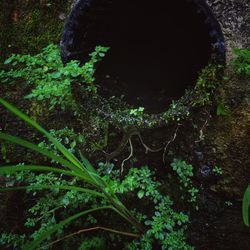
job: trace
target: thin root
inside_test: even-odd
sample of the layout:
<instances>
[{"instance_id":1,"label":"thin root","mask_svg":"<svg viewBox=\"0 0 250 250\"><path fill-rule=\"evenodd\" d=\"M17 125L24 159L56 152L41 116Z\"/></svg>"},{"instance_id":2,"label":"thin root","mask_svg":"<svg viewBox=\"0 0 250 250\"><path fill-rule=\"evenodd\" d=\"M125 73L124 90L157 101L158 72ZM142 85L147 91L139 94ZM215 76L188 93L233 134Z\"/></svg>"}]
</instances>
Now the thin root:
<instances>
[{"instance_id":1,"label":"thin root","mask_svg":"<svg viewBox=\"0 0 250 250\"><path fill-rule=\"evenodd\" d=\"M203 141L205 136L204 137L204 132L203 132L208 123L208 120L210 119L207 119L200 130L199 135L199 140L196 140L195 143L199 143L199 142Z\"/></svg>"},{"instance_id":2,"label":"thin root","mask_svg":"<svg viewBox=\"0 0 250 250\"><path fill-rule=\"evenodd\" d=\"M179 123L176 129L172 138L173 139L171 139L167 142L165 148L164 146L163 158L163 162L165 165L165 159L166 161L165 157L167 149L170 144L170 143L174 142L175 138L176 140L177 133L180 125Z\"/></svg>"},{"instance_id":3,"label":"thin root","mask_svg":"<svg viewBox=\"0 0 250 250\"><path fill-rule=\"evenodd\" d=\"M148 147L144 142L140 133L138 131L138 134L137 134L141 142L141 143L145 149L146 150L145 153L147 154L148 152L157 153L155 152L159 152L164 148L162 147L158 149L154 150Z\"/></svg>"},{"instance_id":4,"label":"thin root","mask_svg":"<svg viewBox=\"0 0 250 250\"><path fill-rule=\"evenodd\" d=\"M128 157L122 161L121 168L121 176L124 170L124 166L125 162L132 158L133 156L133 147L132 142L130 137L129 140L128 139L130 146L130 153Z\"/></svg>"}]
</instances>

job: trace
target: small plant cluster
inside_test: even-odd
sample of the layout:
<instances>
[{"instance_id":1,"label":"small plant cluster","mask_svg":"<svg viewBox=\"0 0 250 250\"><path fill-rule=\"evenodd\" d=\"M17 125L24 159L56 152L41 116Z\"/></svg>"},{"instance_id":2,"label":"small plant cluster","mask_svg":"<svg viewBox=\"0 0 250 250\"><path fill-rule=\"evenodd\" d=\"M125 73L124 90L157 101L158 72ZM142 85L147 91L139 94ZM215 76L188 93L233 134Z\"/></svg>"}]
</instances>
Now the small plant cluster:
<instances>
[{"instance_id":1,"label":"small plant cluster","mask_svg":"<svg viewBox=\"0 0 250 250\"><path fill-rule=\"evenodd\" d=\"M183 189L187 191L189 195L189 202L194 203L194 205L197 201L197 194L199 191L195 186L194 188L193 183L191 179L193 176L193 166L181 160L175 159L171 164L172 169L177 173L179 179Z\"/></svg>"},{"instance_id":2,"label":"small plant cluster","mask_svg":"<svg viewBox=\"0 0 250 250\"><path fill-rule=\"evenodd\" d=\"M169 196L162 195L158 190L161 185L162 184L152 179L154 174L147 166L143 168L131 168L127 176L121 181L115 178L110 179L110 176L106 176L106 180L109 184L108 192L125 195L133 193L137 193L137 197L142 200L152 203L154 208L153 211L149 211L142 208L139 212L135 212L140 219L148 228L144 235L140 239L129 244L128 249L139 250L151 250L154 242L158 243L161 249L194 249L185 242L185 231L189 220L188 216L181 212L177 212L172 209L173 203Z\"/></svg>"},{"instance_id":3,"label":"small plant cluster","mask_svg":"<svg viewBox=\"0 0 250 250\"><path fill-rule=\"evenodd\" d=\"M55 45L49 45L38 54L33 56L29 55L24 55L14 54L4 62L5 65L11 67L11 69L3 70L0 73L1 84L10 84L19 82L27 86L32 86L31 93L24 97L29 99L34 98L39 101L47 101L48 103L49 110L53 110L56 106L64 110L66 107L76 109L76 104L72 94L72 90L71 88L74 83L81 82L84 90L96 93L96 88L93 82L95 80L94 76L96 63L103 58L108 49L100 46L96 47L94 52L90 54L90 60L82 66L81 66L79 61L71 61L65 65L61 61L59 47Z\"/></svg>"},{"instance_id":4,"label":"small plant cluster","mask_svg":"<svg viewBox=\"0 0 250 250\"><path fill-rule=\"evenodd\" d=\"M144 107L140 107L136 109L131 109L129 110L129 114L132 115L140 117L143 113L144 111Z\"/></svg>"},{"instance_id":5,"label":"small plant cluster","mask_svg":"<svg viewBox=\"0 0 250 250\"><path fill-rule=\"evenodd\" d=\"M213 167L212 171L215 175L219 176L223 174L223 172L222 168L218 166L214 166L214 169Z\"/></svg>"},{"instance_id":6,"label":"small plant cluster","mask_svg":"<svg viewBox=\"0 0 250 250\"><path fill-rule=\"evenodd\" d=\"M206 105L211 104L213 98L213 94L215 90L219 85L219 80L218 78L220 73L224 66L220 65L216 65L210 64L202 70L197 81L194 91L194 98L192 98L191 103L192 106L202 106Z\"/></svg>"},{"instance_id":7,"label":"small plant cluster","mask_svg":"<svg viewBox=\"0 0 250 250\"><path fill-rule=\"evenodd\" d=\"M245 75L250 76L250 50L245 49L241 49L235 48L233 51L233 52L236 57L231 63L231 64L234 68L236 73L240 75Z\"/></svg>"},{"instance_id":8,"label":"small plant cluster","mask_svg":"<svg viewBox=\"0 0 250 250\"><path fill-rule=\"evenodd\" d=\"M66 127L65 128L58 130L53 129L49 130L49 133L60 142L65 146L67 147L67 148L70 152L75 154L76 152L76 146L80 144L83 147L86 141L86 140L83 135L79 133L75 133L74 129ZM39 147L44 148L50 150L54 152L54 154L57 154L58 152L53 144L49 144L44 140L38 144Z\"/></svg>"}]
</instances>

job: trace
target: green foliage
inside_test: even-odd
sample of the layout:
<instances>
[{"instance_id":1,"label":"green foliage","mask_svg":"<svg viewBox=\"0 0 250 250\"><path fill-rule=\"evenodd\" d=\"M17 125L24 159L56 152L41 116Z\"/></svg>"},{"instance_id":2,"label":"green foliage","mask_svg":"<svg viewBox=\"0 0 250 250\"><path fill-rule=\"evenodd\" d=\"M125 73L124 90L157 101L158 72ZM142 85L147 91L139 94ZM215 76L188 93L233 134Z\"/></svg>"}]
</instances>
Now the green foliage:
<instances>
[{"instance_id":1,"label":"green foliage","mask_svg":"<svg viewBox=\"0 0 250 250\"><path fill-rule=\"evenodd\" d=\"M250 199L250 185L249 185L244 194L243 199L242 209L243 221L245 225L249 227L249 215Z\"/></svg>"},{"instance_id":2,"label":"green foliage","mask_svg":"<svg viewBox=\"0 0 250 250\"><path fill-rule=\"evenodd\" d=\"M169 197L161 197L160 202L156 204L154 214L152 218L145 221L146 225L150 226L150 229L145 233L149 241L153 239L157 240L158 244L161 245L162 249L191 249L193 248L186 244L184 230L189 220L187 215L183 214L182 212L178 213L174 211L171 207L173 204Z\"/></svg>"},{"instance_id":3,"label":"green foliage","mask_svg":"<svg viewBox=\"0 0 250 250\"><path fill-rule=\"evenodd\" d=\"M118 195L136 191L138 199L146 198L154 204L155 211L153 212L153 216L141 215L136 212L138 219L144 221L149 228L142 239L148 243L157 240L163 249L182 249L175 247L180 246L184 249L191 249L185 244L183 226L188 222L188 217L182 213L175 212L171 207L173 203L168 196L161 195L157 189L161 184L152 180L153 173L147 168L136 169L132 168L122 182L117 179L113 180L108 176L101 177L83 156L81 162L71 153L64 148L64 146L37 124L12 106L4 101L0 99L1 103L21 118L41 132L46 136L63 155L62 157L51 156L52 159L64 166L67 170L43 166L27 166L23 164L16 166L0 167L0 173L19 173L24 174L26 170L49 172L36 176L32 174L29 180L31 182L28 186L22 186L15 188L2 188L1 191L25 189L32 191L46 188L51 189L54 195L61 190L69 190L64 196L58 196L57 199L49 199L51 193L44 199L42 198L38 199L37 203L29 209L32 217L27 218L25 226L29 228L35 227L39 221L41 227L30 236L34 241L24 244L24 249L33 249L39 246L42 241L51 239L53 233L57 233L58 236L63 233L63 228L82 216L95 211L99 211L105 209L111 209L115 211L132 224L136 228L141 230L141 228L136 220L131 213L122 204L119 200L116 195ZM66 208L72 204L76 204L78 209L81 204L90 202L92 208L81 212L69 217L58 223L56 219L55 212L62 207ZM42 149L17 138L0 133L0 138L20 144L25 147L29 147L47 156L51 155L46 149ZM94 189L81 188L77 185L78 181L82 181ZM102 200L99 207L95 199L93 203L93 196L98 197ZM74 177L71 182L67 181L62 177L67 175ZM54 173L61 173L60 178ZM106 203L112 203L108 207ZM36 196L36 192L32 194ZM83 192L85 195L79 194Z\"/></svg>"},{"instance_id":4,"label":"green foliage","mask_svg":"<svg viewBox=\"0 0 250 250\"><path fill-rule=\"evenodd\" d=\"M19 248L22 244L23 245L25 239L25 235L18 235L10 233L2 233L0 236L0 246L3 246L15 249L21 249Z\"/></svg>"},{"instance_id":5,"label":"green foliage","mask_svg":"<svg viewBox=\"0 0 250 250\"><path fill-rule=\"evenodd\" d=\"M1 174L7 173L8 174L26 170L41 171L59 173L62 175L77 177L82 182L88 184L91 189L87 188L82 188L75 186L50 185L46 186L41 185L33 186L23 186L15 188L3 188L1 191L25 189L58 189L74 191L75 190L102 198L107 201L111 205L99 206L95 206L87 210L85 210L67 218L59 223L52 225L48 228L45 228L43 232L34 241L26 243L23 249L33 249L40 245L42 241L46 239L56 232L77 219L89 213L105 209L111 209L120 215L141 232L142 228L132 215L114 194L110 194L106 192L107 184L96 171L90 163L82 156L80 161L58 141L50 134L39 125L17 109L5 101L0 98L0 103L26 122L32 126L38 131L46 136L62 155L61 157L55 155L51 152L49 150L43 149L29 142L13 136L2 133L0 133L0 138L33 150L38 152L60 164L63 168L63 169L44 166L27 166L23 165L15 167L14 166L2 167L0 169ZM28 223L28 225L32 225L32 223Z\"/></svg>"},{"instance_id":6,"label":"green foliage","mask_svg":"<svg viewBox=\"0 0 250 250\"><path fill-rule=\"evenodd\" d=\"M197 83L196 88L203 88L208 90L209 89L215 89L218 85L218 69L221 69L221 66L216 66L212 64L210 64L202 70L200 75L199 76Z\"/></svg>"},{"instance_id":7,"label":"green foliage","mask_svg":"<svg viewBox=\"0 0 250 250\"><path fill-rule=\"evenodd\" d=\"M92 249L97 250L101 250L105 249L105 239L100 237L93 237L91 238L86 238L83 243L82 243L78 249L79 250L88 250Z\"/></svg>"},{"instance_id":8,"label":"green foliage","mask_svg":"<svg viewBox=\"0 0 250 250\"><path fill-rule=\"evenodd\" d=\"M222 102L218 102L217 104L216 111L216 115L219 116L225 116L227 114L226 109L223 103Z\"/></svg>"},{"instance_id":9,"label":"green foliage","mask_svg":"<svg viewBox=\"0 0 250 250\"><path fill-rule=\"evenodd\" d=\"M136 109L130 109L129 114L132 115L137 116L141 116L142 115L144 111L144 107L140 107Z\"/></svg>"},{"instance_id":10,"label":"green foliage","mask_svg":"<svg viewBox=\"0 0 250 250\"><path fill-rule=\"evenodd\" d=\"M137 194L137 196L140 200L144 199L153 204L154 210L148 214L137 214L139 220L144 222L148 229L144 235L137 241L132 242L128 247L128 249L153 249L152 246L153 242L157 242L164 249L193 249L185 243L185 230L186 226L189 221L188 216L181 212L179 213L173 210L173 202L168 195L162 195L158 190L162 183L153 180L154 173L151 172L148 167L138 169L136 168L131 168L127 176L121 181L114 179L111 180L109 176L106 176L106 181L110 184L107 191L109 192L125 195L132 192ZM149 213L148 209L146 213Z\"/></svg>"},{"instance_id":11,"label":"green foliage","mask_svg":"<svg viewBox=\"0 0 250 250\"><path fill-rule=\"evenodd\" d=\"M76 134L73 129L70 129L67 127L64 128L60 130L56 130L52 129L48 132L61 143L72 153L76 153L76 146L80 144L82 147L86 142L84 136L78 133ZM58 154L58 152L56 148L53 144L49 144L44 140L38 144L39 147L53 151L54 154Z\"/></svg>"},{"instance_id":12,"label":"green foliage","mask_svg":"<svg viewBox=\"0 0 250 250\"><path fill-rule=\"evenodd\" d=\"M61 62L59 47L54 45L50 45L41 51L42 52L34 56L28 55L18 55L14 54L5 61L5 65L11 66L11 70L1 71L0 73L0 77L2 84L8 84L19 81L21 84L25 84L32 87L31 93L25 96L28 98L34 98L39 101L47 101L50 111L57 106L64 110L66 107L75 109L77 105L72 95L72 87L74 84L79 82L83 84L83 88L87 91L96 92L96 88L94 82L95 64L103 58L108 49L100 46L96 47L94 52L90 54L90 60L82 66L81 66L79 61L71 61L65 65Z\"/></svg>"},{"instance_id":13,"label":"green foliage","mask_svg":"<svg viewBox=\"0 0 250 250\"><path fill-rule=\"evenodd\" d=\"M47 147L42 148L21 139L0 132L0 138L23 146L34 150L48 157L60 166L56 168L44 166L36 166L21 164L17 166L0 167L0 173L5 174L12 180L9 174L16 174L15 180L24 181L29 184L26 186L13 187L13 182L11 188L7 180L6 184L7 188L2 188L1 191L16 190L20 190L25 189L36 197L36 202L29 210L30 217L28 216L25 223L25 228L35 228L32 234L27 237L32 241L24 243L23 249L33 249L39 246L43 241L48 242L53 239L55 232L58 238L63 236L63 228L72 223L76 223L82 216L92 212L110 209L116 212L133 225L133 227L141 232L145 232L141 240L131 243L130 249L139 244L144 248L144 243L152 248L153 242L157 241L162 247L162 249L192 249L185 242L185 229L188 222L188 217L181 212L175 212L172 207L173 203L169 196L163 195L157 190L162 184L153 180L153 174L147 167L139 169L132 167L126 177L122 180L115 178L110 178L117 176L117 172L101 177L83 156L80 161L55 138L36 123L18 110L0 98L2 104L22 119L34 127L48 138L51 144ZM126 209L117 196L130 196L136 192L138 199L153 205L154 211L136 211L132 212ZM58 223L56 214L60 211L64 213L63 208L70 212L76 209L83 211L69 217L67 212L62 221ZM98 237L88 243L86 242L81 244L81 248L83 249L89 246L102 246L103 242ZM13 242L15 245L19 240L12 234L8 235L2 235L4 245ZM72 133L72 130L65 129L59 133L52 131L56 136L68 133ZM51 190L43 196L39 196L37 190ZM33 171L42 171L40 175L35 175ZM96 219L90 218L89 223L95 223ZM148 227L146 231L139 221ZM56 149L61 153L59 154L53 154ZM80 183L84 183L84 189Z\"/></svg>"},{"instance_id":14,"label":"green foliage","mask_svg":"<svg viewBox=\"0 0 250 250\"><path fill-rule=\"evenodd\" d=\"M190 108L188 105L184 104L180 101L182 101L181 99L177 102L173 100L169 108L163 115L164 119L167 121L172 121L179 122L182 120L184 120L190 117Z\"/></svg>"},{"instance_id":15,"label":"green foliage","mask_svg":"<svg viewBox=\"0 0 250 250\"><path fill-rule=\"evenodd\" d=\"M234 204L230 201L225 201L225 206L226 204L229 208L230 207Z\"/></svg>"},{"instance_id":16,"label":"green foliage","mask_svg":"<svg viewBox=\"0 0 250 250\"><path fill-rule=\"evenodd\" d=\"M233 52L236 57L231 63L232 66L233 64L234 69L237 74L250 76L250 50L244 49L239 49L235 48L234 50L233 48Z\"/></svg>"},{"instance_id":17,"label":"green foliage","mask_svg":"<svg viewBox=\"0 0 250 250\"><path fill-rule=\"evenodd\" d=\"M214 174L218 176L223 174L223 171L221 167L217 166L215 166L212 170Z\"/></svg>"},{"instance_id":18,"label":"green foliage","mask_svg":"<svg viewBox=\"0 0 250 250\"><path fill-rule=\"evenodd\" d=\"M199 191L198 189L193 186L192 179L191 179L193 176L193 166L189 164L188 164L184 161L176 159L171 163L171 165L172 169L176 172L179 178L181 184L184 190L188 190L187 191L189 195L189 202L194 203L198 202L197 201L197 194Z\"/></svg>"},{"instance_id":19,"label":"green foliage","mask_svg":"<svg viewBox=\"0 0 250 250\"><path fill-rule=\"evenodd\" d=\"M197 81L194 91L194 98L192 98L191 103L192 106L203 106L209 104L211 104L212 97L214 92L219 85L219 82L218 77L220 73L223 68L223 66L219 65L210 64L204 68L201 72Z\"/></svg>"}]
</instances>

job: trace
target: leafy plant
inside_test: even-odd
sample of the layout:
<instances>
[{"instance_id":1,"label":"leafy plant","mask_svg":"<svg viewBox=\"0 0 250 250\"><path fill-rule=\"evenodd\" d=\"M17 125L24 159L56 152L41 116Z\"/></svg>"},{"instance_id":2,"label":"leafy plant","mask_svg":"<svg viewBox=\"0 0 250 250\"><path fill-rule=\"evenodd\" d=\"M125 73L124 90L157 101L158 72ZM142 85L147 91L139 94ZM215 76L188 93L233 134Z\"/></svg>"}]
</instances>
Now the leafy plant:
<instances>
[{"instance_id":1,"label":"leafy plant","mask_svg":"<svg viewBox=\"0 0 250 250\"><path fill-rule=\"evenodd\" d=\"M144 250L145 249L153 249L153 242L157 242L162 249L194 249L185 242L185 230L189 220L188 216L181 212L177 212L172 209L173 203L169 196L161 194L158 190L162 183L153 180L153 174L147 166L142 168L131 168L124 180L120 181L117 179L106 176L106 180L109 184L108 192L122 194L123 196L132 192L135 193L140 200L147 200L151 203L153 203L153 213L147 210L146 214L141 208L141 212L135 211L138 220L144 222L148 229L140 239L128 245L128 249Z\"/></svg>"},{"instance_id":2,"label":"leafy plant","mask_svg":"<svg viewBox=\"0 0 250 250\"><path fill-rule=\"evenodd\" d=\"M17 235L9 233L2 233L0 236L0 246L4 246L11 247L15 249L20 246L23 245L25 239L25 235Z\"/></svg>"},{"instance_id":3,"label":"leafy plant","mask_svg":"<svg viewBox=\"0 0 250 250\"><path fill-rule=\"evenodd\" d=\"M191 105L194 106L203 106L207 104L210 104L215 90L219 85L219 82L218 77L223 67L224 66L220 65L209 64L203 69L202 70L198 78L194 91L194 95L191 101Z\"/></svg>"},{"instance_id":4,"label":"leafy plant","mask_svg":"<svg viewBox=\"0 0 250 250\"><path fill-rule=\"evenodd\" d=\"M232 64L234 68L236 73L239 74L244 74L248 76L250 75L250 50L244 49L240 49L236 48L232 50L234 51L233 52L236 57L233 61L232 59L231 66Z\"/></svg>"},{"instance_id":5,"label":"leafy plant","mask_svg":"<svg viewBox=\"0 0 250 250\"><path fill-rule=\"evenodd\" d=\"M85 144L85 140L84 136L78 133L74 133L76 132L74 130L67 127L64 128L59 130L56 130L52 129L48 132L61 143L65 146L67 146L67 148L71 153L75 153L77 144L81 144L81 146ZM47 149L53 151L54 154L58 154L58 152L54 144L49 144L44 140L38 144L39 147Z\"/></svg>"},{"instance_id":6,"label":"leafy plant","mask_svg":"<svg viewBox=\"0 0 250 250\"><path fill-rule=\"evenodd\" d=\"M219 175L218 176L223 174L223 171L221 167L217 166L215 166L212 170L215 175Z\"/></svg>"},{"instance_id":7,"label":"leafy plant","mask_svg":"<svg viewBox=\"0 0 250 250\"><path fill-rule=\"evenodd\" d=\"M105 245L105 239L103 238L97 237L93 237L85 240L84 241L78 249L79 250L87 250L92 249L99 250L103 250Z\"/></svg>"},{"instance_id":8,"label":"leafy plant","mask_svg":"<svg viewBox=\"0 0 250 250\"><path fill-rule=\"evenodd\" d=\"M217 104L216 111L216 115L219 116L225 116L227 114L226 109L223 103L222 102L218 102Z\"/></svg>"},{"instance_id":9,"label":"leafy plant","mask_svg":"<svg viewBox=\"0 0 250 250\"><path fill-rule=\"evenodd\" d=\"M230 201L225 201L225 206L226 204L229 208L230 207L234 204Z\"/></svg>"},{"instance_id":10,"label":"leafy plant","mask_svg":"<svg viewBox=\"0 0 250 250\"><path fill-rule=\"evenodd\" d=\"M57 106L63 109L67 107L71 108L76 106L71 90L72 85L78 82L83 83L83 87L86 91L97 92L94 83L95 64L103 58L108 49L108 48L97 46L94 52L90 54L90 60L82 66L79 61L71 61L65 65L61 61L59 47L52 44L41 50L43 51L35 56L14 54L5 61L5 65L12 67L11 70L1 71L0 73L0 77L2 84L8 84L20 81L21 83L32 87L31 93L25 96L29 99L34 98L39 101L47 101L50 111Z\"/></svg>"},{"instance_id":11,"label":"leafy plant","mask_svg":"<svg viewBox=\"0 0 250 250\"><path fill-rule=\"evenodd\" d=\"M176 159L171 163L171 165L172 169L176 172L179 178L180 182L185 190L187 189L188 194L189 192L190 199L189 197L189 202L194 203L196 203L197 199L197 194L199 191L198 189L194 187L191 179L193 176L193 166L189 164L188 164L184 161Z\"/></svg>"},{"instance_id":12,"label":"leafy plant","mask_svg":"<svg viewBox=\"0 0 250 250\"><path fill-rule=\"evenodd\" d=\"M132 115L137 116L141 116L142 115L144 111L144 107L140 107L136 109L130 109L129 114Z\"/></svg>"},{"instance_id":13,"label":"leafy plant","mask_svg":"<svg viewBox=\"0 0 250 250\"><path fill-rule=\"evenodd\" d=\"M76 177L83 182L88 184L90 188L84 188L77 186L65 185L67 186L57 185L47 185L27 186L23 186L11 188L2 188L0 191L30 189L34 190L49 189L55 189L77 191L95 196L107 201L111 205L97 206L83 211L71 216L57 224L56 224L49 228L36 239L32 242L25 243L24 249L33 249L40 245L43 240L68 224L83 216L92 212L98 211L106 209L110 209L117 213L130 223L141 232L144 230L143 226L139 223L137 221L128 209L123 205L115 194L106 192L108 186L105 180L100 176L89 162L82 155L81 161L78 159L50 134L39 125L13 106L0 98L0 103L27 123L34 127L38 131L47 137L54 145L63 156L58 156L46 149L41 148L34 144L25 140L0 132L0 139L5 140L35 151L57 162L63 168L59 168L47 166L23 165L19 166L8 166L0 168L0 173L5 174L15 173L21 171L37 171L57 173L66 176Z\"/></svg>"}]
</instances>

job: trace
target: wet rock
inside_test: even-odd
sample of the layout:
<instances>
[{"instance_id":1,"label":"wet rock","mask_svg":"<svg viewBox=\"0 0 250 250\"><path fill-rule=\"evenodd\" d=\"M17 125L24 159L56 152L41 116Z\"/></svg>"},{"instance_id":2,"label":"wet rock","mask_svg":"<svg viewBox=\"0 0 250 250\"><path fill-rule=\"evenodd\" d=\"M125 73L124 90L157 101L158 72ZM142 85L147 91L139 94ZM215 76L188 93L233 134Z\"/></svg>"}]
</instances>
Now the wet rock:
<instances>
[{"instance_id":1,"label":"wet rock","mask_svg":"<svg viewBox=\"0 0 250 250\"><path fill-rule=\"evenodd\" d=\"M212 190L220 193L231 199L241 199L245 188L250 182L250 169L249 171L250 163L250 123L250 107L243 99L242 103L232 110L231 114L223 118L216 118L212 127L208 130L207 139L207 143L212 145L216 150L216 154L212 152L208 152L209 158L215 157L220 166L223 170L223 174L217 184L211 187Z\"/></svg>"},{"instance_id":2,"label":"wet rock","mask_svg":"<svg viewBox=\"0 0 250 250\"><path fill-rule=\"evenodd\" d=\"M198 161L202 161L204 159L204 155L203 152L199 151L194 151L195 154Z\"/></svg>"},{"instance_id":3,"label":"wet rock","mask_svg":"<svg viewBox=\"0 0 250 250\"><path fill-rule=\"evenodd\" d=\"M210 176L212 174L212 170L209 166L205 165L201 167L199 173L200 171L201 176L205 178Z\"/></svg>"},{"instance_id":4,"label":"wet rock","mask_svg":"<svg viewBox=\"0 0 250 250\"><path fill-rule=\"evenodd\" d=\"M221 86L218 90L218 94L228 110L228 114L223 117L214 117L206 131L206 161L213 161L222 168L223 174L219 179L217 184L211 186L210 189L231 199L241 199L245 188L250 182L250 130L250 81L249 77L239 77L234 74L229 66L225 73L229 76L230 80ZM232 49L236 47L250 49L250 5L248 0L207 0L213 12L219 21L221 25L225 39L227 50L227 61L232 60Z\"/></svg>"},{"instance_id":5,"label":"wet rock","mask_svg":"<svg viewBox=\"0 0 250 250\"><path fill-rule=\"evenodd\" d=\"M213 12L219 21L221 25L226 42L228 53L227 57L229 60L232 56L231 52L231 48L250 48L250 35L249 37L250 31L250 5L248 0L207 0L207 1L211 8Z\"/></svg>"}]
</instances>

